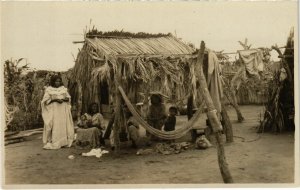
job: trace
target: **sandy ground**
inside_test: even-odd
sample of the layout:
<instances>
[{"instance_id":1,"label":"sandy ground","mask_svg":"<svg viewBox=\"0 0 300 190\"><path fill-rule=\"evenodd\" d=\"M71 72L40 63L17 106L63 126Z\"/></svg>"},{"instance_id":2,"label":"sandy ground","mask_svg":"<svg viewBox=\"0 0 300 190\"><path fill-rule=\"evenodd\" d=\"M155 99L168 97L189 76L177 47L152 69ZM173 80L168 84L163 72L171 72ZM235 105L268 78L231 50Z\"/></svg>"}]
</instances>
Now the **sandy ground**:
<instances>
[{"instance_id":1,"label":"sandy ground","mask_svg":"<svg viewBox=\"0 0 300 190\"><path fill-rule=\"evenodd\" d=\"M6 146L5 151L5 183L8 184L162 184L194 184L223 183L222 178L218 167L217 156L217 152L215 147L204 150L190 149L179 154L169 155L164 155L156 153L145 155L136 155L136 150L123 146L121 156L116 156L110 153L105 155L99 159L95 157L85 157L79 156L84 150L77 150L73 148L66 148L58 150L43 150L40 135L31 137L31 140L16 144ZM259 122L259 114L262 110L262 106L241 106L242 112L246 119L243 123L237 123L235 113L233 109L229 109L229 114L233 124L234 135L238 136L233 143L225 144L225 151L230 170L235 183L294 183L294 133L286 133L278 135L272 134L263 134L259 136L256 134L255 129ZM71 154L75 155L75 159L71 160L67 158ZM180 123L183 123L183 118L179 118Z\"/></svg>"}]
</instances>

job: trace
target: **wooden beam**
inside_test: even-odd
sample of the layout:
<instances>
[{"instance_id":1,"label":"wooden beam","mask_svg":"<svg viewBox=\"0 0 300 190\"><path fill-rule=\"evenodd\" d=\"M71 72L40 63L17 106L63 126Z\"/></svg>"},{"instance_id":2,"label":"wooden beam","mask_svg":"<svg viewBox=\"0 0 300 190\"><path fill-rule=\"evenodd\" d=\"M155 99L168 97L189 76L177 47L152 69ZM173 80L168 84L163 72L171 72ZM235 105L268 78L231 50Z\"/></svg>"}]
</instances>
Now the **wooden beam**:
<instances>
[{"instance_id":1,"label":"wooden beam","mask_svg":"<svg viewBox=\"0 0 300 190\"><path fill-rule=\"evenodd\" d=\"M226 109L226 106L223 99L221 102L221 108L222 106L221 110L222 108L221 114L223 122L223 128L225 132L226 138L226 142L229 143L233 142L233 134L232 125Z\"/></svg>"},{"instance_id":2,"label":"wooden beam","mask_svg":"<svg viewBox=\"0 0 300 190\"><path fill-rule=\"evenodd\" d=\"M84 41L73 41L73 44L84 43L86 42Z\"/></svg>"},{"instance_id":3,"label":"wooden beam","mask_svg":"<svg viewBox=\"0 0 300 190\"><path fill-rule=\"evenodd\" d=\"M197 62L195 66L195 72L200 84L200 91L202 94L206 103L208 110L208 111L207 115L211 125L216 140L216 144L218 156L218 161L220 170L224 183L233 183L233 180L230 172L228 166L225 156L225 152L221 137L221 124L217 115L217 111L214 106L212 99L209 92L206 80L204 75L202 66L204 57L205 43L201 40L200 50L198 53Z\"/></svg>"},{"instance_id":4,"label":"wooden beam","mask_svg":"<svg viewBox=\"0 0 300 190\"><path fill-rule=\"evenodd\" d=\"M121 86L122 68L122 64L120 63L119 63L117 65L117 71L116 73L114 82L115 82L115 103L114 108L115 106L115 113L113 130L114 137L113 135L114 140L115 152L116 153L118 154L120 149L120 138L119 136L122 123L121 122L121 118L122 110L121 105L122 97L119 91L118 90L118 86Z\"/></svg>"}]
</instances>

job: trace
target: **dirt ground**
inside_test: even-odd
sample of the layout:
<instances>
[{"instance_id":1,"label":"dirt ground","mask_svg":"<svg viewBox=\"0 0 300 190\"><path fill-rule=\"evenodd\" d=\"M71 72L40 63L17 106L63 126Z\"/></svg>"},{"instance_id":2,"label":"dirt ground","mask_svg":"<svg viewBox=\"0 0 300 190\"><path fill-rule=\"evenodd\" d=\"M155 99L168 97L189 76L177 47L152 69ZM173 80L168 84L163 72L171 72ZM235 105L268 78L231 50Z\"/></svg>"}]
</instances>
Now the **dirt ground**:
<instances>
[{"instance_id":1,"label":"dirt ground","mask_svg":"<svg viewBox=\"0 0 300 190\"><path fill-rule=\"evenodd\" d=\"M5 183L8 184L180 184L198 184L223 183L218 165L216 148L214 147L205 150L189 149L179 154L165 155L155 153L147 155L136 155L136 150L122 146L122 155L116 156L110 153L104 155L99 159L95 157L82 157L80 154L85 151L72 148L66 148L58 150L42 150L41 135L37 135L24 142L6 146L5 151ZM259 113L263 111L261 106L241 106L241 110L246 120L242 123L237 123L235 113L233 109L229 109L229 114L233 124L233 130L235 137L235 142L229 144L225 144L225 151L230 170L235 183L294 183L294 133L286 133L278 135L264 133L259 136L255 131L255 127L259 125ZM75 156L74 160L67 159L70 154ZM184 122L182 117L179 118L180 123Z\"/></svg>"}]
</instances>

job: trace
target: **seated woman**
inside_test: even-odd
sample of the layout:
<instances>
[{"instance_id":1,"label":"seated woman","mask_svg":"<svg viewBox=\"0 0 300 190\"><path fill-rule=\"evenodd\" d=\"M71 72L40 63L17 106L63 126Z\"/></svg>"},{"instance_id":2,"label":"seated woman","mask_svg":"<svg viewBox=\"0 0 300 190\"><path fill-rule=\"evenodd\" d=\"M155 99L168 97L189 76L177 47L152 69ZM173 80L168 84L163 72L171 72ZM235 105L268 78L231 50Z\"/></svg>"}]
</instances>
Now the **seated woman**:
<instances>
[{"instance_id":1,"label":"seated woman","mask_svg":"<svg viewBox=\"0 0 300 190\"><path fill-rule=\"evenodd\" d=\"M125 115L127 121L126 122L125 133L127 134L127 138L126 139L131 141L131 147L135 149L137 148L137 146L139 139L139 125L138 123L126 106L123 107L123 108ZM110 141L112 150L114 150L115 146L113 130L110 135ZM122 135L120 132L119 137L121 138L121 134ZM113 125L113 120L111 125ZM121 143L123 141L120 139Z\"/></svg>"},{"instance_id":2,"label":"seated woman","mask_svg":"<svg viewBox=\"0 0 300 190\"><path fill-rule=\"evenodd\" d=\"M95 148L99 148L100 146L105 144L102 135L105 128L103 121L104 121L103 117L99 112L98 103L94 103L90 105L89 109L89 113L84 114L81 118L77 125L78 125L79 129L77 129L77 132L76 145L79 149L79 147L84 148L84 147Z\"/></svg>"}]
</instances>

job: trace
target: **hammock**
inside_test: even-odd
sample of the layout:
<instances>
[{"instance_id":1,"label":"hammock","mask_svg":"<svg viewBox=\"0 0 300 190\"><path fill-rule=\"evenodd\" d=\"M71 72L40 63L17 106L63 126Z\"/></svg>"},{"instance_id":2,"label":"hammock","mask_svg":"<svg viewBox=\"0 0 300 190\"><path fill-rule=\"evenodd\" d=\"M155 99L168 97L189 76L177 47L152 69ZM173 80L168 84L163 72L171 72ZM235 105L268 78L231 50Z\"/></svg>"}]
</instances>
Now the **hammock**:
<instances>
[{"instance_id":1,"label":"hammock","mask_svg":"<svg viewBox=\"0 0 300 190\"><path fill-rule=\"evenodd\" d=\"M166 139L170 140L173 139L177 139L183 136L192 129L193 126L198 119L202 113L204 113L203 109L202 109L204 105L204 101L201 101L201 104L198 110L197 111L189 121L185 123L183 127L179 129L177 129L173 131L167 131L169 132L159 130L154 128L147 123L140 115L135 109L126 95L124 91L120 85L118 88L125 102L125 103L135 119L136 119L139 124L143 127L151 134L162 139Z\"/></svg>"}]
</instances>

